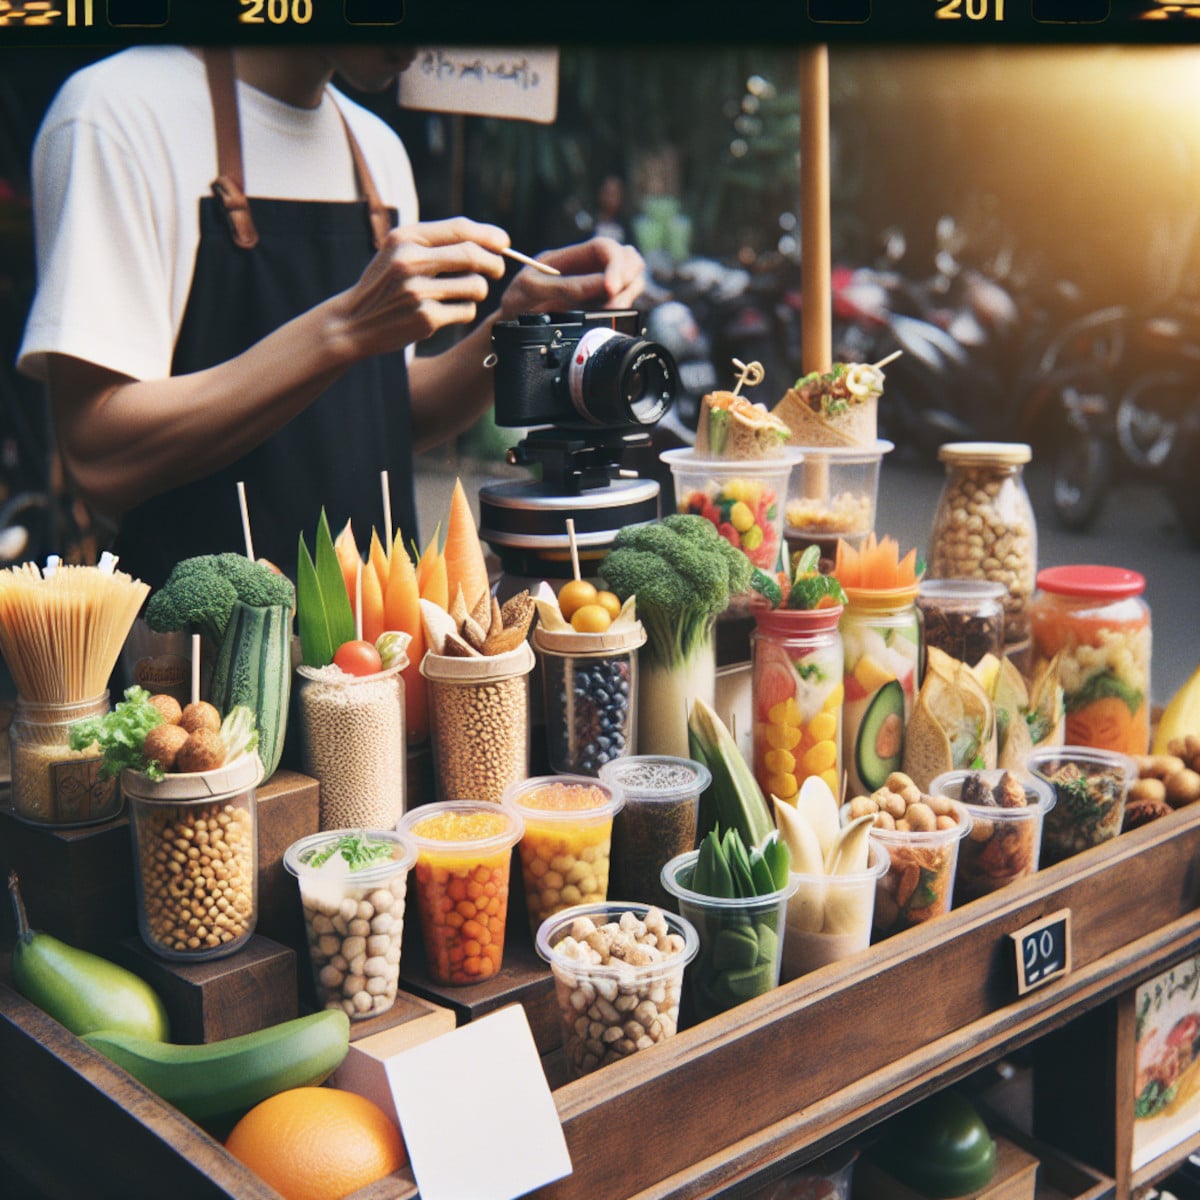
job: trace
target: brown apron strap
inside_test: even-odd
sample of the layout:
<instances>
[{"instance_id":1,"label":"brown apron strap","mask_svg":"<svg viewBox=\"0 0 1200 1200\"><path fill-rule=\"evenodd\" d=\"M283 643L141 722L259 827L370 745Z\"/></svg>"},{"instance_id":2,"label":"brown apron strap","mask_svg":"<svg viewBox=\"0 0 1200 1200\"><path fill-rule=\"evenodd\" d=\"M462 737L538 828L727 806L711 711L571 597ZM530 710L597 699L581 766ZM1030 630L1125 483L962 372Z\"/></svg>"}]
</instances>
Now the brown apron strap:
<instances>
[{"instance_id":1,"label":"brown apron strap","mask_svg":"<svg viewBox=\"0 0 1200 1200\"><path fill-rule=\"evenodd\" d=\"M213 191L224 207L235 244L249 249L258 243L258 235L244 190L244 177L233 52L232 48L208 48L203 50L216 131L218 176L212 185ZM380 197L360 146L344 113L335 103L345 131L354 166L359 193L367 203L374 244L379 249L392 225L391 213Z\"/></svg>"},{"instance_id":2,"label":"brown apron strap","mask_svg":"<svg viewBox=\"0 0 1200 1200\"><path fill-rule=\"evenodd\" d=\"M233 48L206 48L203 52L213 113L216 139L218 174L212 185L213 192L224 208L234 242L241 248L251 248L257 244L258 236L244 191L244 179L236 89Z\"/></svg>"}]
</instances>

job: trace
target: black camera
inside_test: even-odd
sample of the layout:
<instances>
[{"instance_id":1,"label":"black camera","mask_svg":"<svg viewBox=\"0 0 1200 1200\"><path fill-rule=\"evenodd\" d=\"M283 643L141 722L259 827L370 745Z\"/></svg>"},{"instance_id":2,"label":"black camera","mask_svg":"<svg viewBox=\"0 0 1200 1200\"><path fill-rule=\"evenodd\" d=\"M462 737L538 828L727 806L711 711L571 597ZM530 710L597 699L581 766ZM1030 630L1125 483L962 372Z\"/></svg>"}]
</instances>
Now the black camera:
<instances>
[{"instance_id":1,"label":"black camera","mask_svg":"<svg viewBox=\"0 0 1200 1200\"><path fill-rule=\"evenodd\" d=\"M577 311L525 314L512 321L497 322L492 332L495 372L495 420L498 425L517 428L547 426L573 431L616 431L653 426L666 414L679 391L679 372L672 355L662 346L643 337L639 314L633 310Z\"/></svg>"}]
</instances>

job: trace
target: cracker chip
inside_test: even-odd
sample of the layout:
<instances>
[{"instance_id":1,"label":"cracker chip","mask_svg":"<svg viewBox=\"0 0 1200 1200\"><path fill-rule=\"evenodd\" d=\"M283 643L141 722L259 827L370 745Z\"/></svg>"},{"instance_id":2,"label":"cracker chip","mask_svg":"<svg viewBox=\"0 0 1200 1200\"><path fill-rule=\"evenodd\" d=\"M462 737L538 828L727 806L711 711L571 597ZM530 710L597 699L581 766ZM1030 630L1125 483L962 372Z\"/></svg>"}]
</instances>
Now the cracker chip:
<instances>
[{"instance_id":1,"label":"cracker chip","mask_svg":"<svg viewBox=\"0 0 1200 1200\"><path fill-rule=\"evenodd\" d=\"M525 639L526 634L524 630L513 627L489 634L483 648L483 654L488 655L498 655L515 649L520 646Z\"/></svg>"},{"instance_id":2,"label":"cracker chip","mask_svg":"<svg viewBox=\"0 0 1200 1200\"><path fill-rule=\"evenodd\" d=\"M536 602L528 590L523 590L507 600L500 610L502 629L518 628L527 633L537 610ZM553 602L556 610L558 602Z\"/></svg>"},{"instance_id":3,"label":"cracker chip","mask_svg":"<svg viewBox=\"0 0 1200 1200\"><path fill-rule=\"evenodd\" d=\"M449 613L454 622L455 631L460 630L469 614L466 605L463 590L460 582L457 587L456 594L452 601Z\"/></svg>"},{"instance_id":4,"label":"cracker chip","mask_svg":"<svg viewBox=\"0 0 1200 1200\"><path fill-rule=\"evenodd\" d=\"M420 599L421 618L428 647L434 653L443 655L446 637L451 634L457 634L457 628L450 614L435 602L425 599Z\"/></svg>"},{"instance_id":5,"label":"cracker chip","mask_svg":"<svg viewBox=\"0 0 1200 1200\"><path fill-rule=\"evenodd\" d=\"M485 592L474 606L469 615L474 622L486 633L490 629L491 615L491 602L492 598L490 593Z\"/></svg>"},{"instance_id":6,"label":"cracker chip","mask_svg":"<svg viewBox=\"0 0 1200 1200\"><path fill-rule=\"evenodd\" d=\"M464 641L474 649L482 653L484 645L489 635L487 631L471 616L468 616L462 624L460 632Z\"/></svg>"},{"instance_id":7,"label":"cracker chip","mask_svg":"<svg viewBox=\"0 0 1200 1200\"><path fill-rule=\"evenodd\" d=\"M444 653L446 657L480 657L481 653L473 647L455 632L446 637Z\"/></svg>"},{"instance_id":8,"label":"cracker chip","mask_svg":"<svg viewBox=\"0 0 1200 1200\"><path fill-rule=\"evenodd\" d=\"M498 632L503 628L505 623L503 619L501 607L496 597L493 593L490 598L490 622L487 628L489 633L494 632Z\"/></svg>"}]
</instances>

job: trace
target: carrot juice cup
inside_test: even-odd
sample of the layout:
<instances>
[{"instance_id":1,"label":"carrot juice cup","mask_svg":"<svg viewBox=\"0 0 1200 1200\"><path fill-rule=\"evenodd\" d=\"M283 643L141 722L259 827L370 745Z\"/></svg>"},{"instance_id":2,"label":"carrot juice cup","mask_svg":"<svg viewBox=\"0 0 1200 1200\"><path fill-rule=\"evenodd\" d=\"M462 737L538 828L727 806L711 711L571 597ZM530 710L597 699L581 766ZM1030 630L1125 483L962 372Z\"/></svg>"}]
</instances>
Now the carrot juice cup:
<instances>
[{"instance_id":1,"label":"carrot juice cup","mask_svg":"<svg viewBox=\"0 0 1200 1200\"><path fill-rule=\"evenodd\" d=\"M494 976L500 969L504 943L512 847L520 840L525 828L519 813L487 801L460 800L427 804L412 810L401 821L397 829L414 843L417 855L414 876L428 969L435 982L455 986L473 984Z\"/></svg>"},{"instance_id":2,"label":"carrot juice cup","mask_svg":"<svg viewBox=\"0 0 1200 1200\"><path fill-rule=\"evenodd\" d=\"M601 902L607 898L614 814L623 806L623 797L607 785L585 776L562 775L537 777L509 786L503 804L521 817L525 828L519 847L527 909L534 936L545 918L571 906Z\"/></svg>"}]
</instances>

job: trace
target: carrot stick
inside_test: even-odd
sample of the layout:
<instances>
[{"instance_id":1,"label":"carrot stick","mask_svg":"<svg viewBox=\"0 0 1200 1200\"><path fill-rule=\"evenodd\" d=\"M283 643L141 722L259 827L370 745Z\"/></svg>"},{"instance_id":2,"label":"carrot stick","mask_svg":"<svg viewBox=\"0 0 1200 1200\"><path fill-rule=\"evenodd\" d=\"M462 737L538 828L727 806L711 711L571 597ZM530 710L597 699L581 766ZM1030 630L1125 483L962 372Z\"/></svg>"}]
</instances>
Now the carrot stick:
<instances>
[{"instance_id":1,"label":"carrot stick","mask_svg":"<svg viewBox=\"0 0 1200 1200\"><path fill-rule=\"evenodd\" d=\"M453 596L461 584L468 611L472 611L489 590L489 582L483 549L478 537L471 508L460 480L457 479L451 502L443 551L446 563L449 595Z\"/></svg>"},{"instance_id":2,"label":"carrot stick","mask_svg":"<svg viewBox=\"0 0 1200 1200\"><path fill-rule=\"evenodd\" d=\"M376 530L372 527L372 531L367 560L373 567L382 592L386 587L389 570L389 558L386 546L390 544L381 541Z\"/></svg>"},{"instance_id":3,"label":"carrot stick","mask_svg":"<svg viewBox=\"0 0 1200 1200\"><path fill-rule=\"evenodd\" d=\"M363 566L361 577L363 638L374 644L387 627L384 616L384 590L373 562L369 562Z\"/></svg>"},{"instance_id":4,"label":"carrot stick","mask_svg":"<svg viewBox=\"0 0 1200 1200\"><path fill-rule=\"evenodd\" d=\"M405 685L406 729L409 742L422 740L428 734L427 703L425 682L418 669L426 648L415 569L398 536L394 546L387 589L384 599L384 616L386 628L410 633L412 639L408 648L409 665L401 672Z\"/></svg>"},{"instance_id":5,"label":"carrot stick","mask_svg":"<svg viewBox=\"0 0 1200 1200\"><path fill-rule=\"evenodd\" d=\"M349 519L334 541L334 551L344 579L350 604L353 609L355 602L356 576L361 559L353 533L351 522Z\"/></svg>"}]
</instances>

